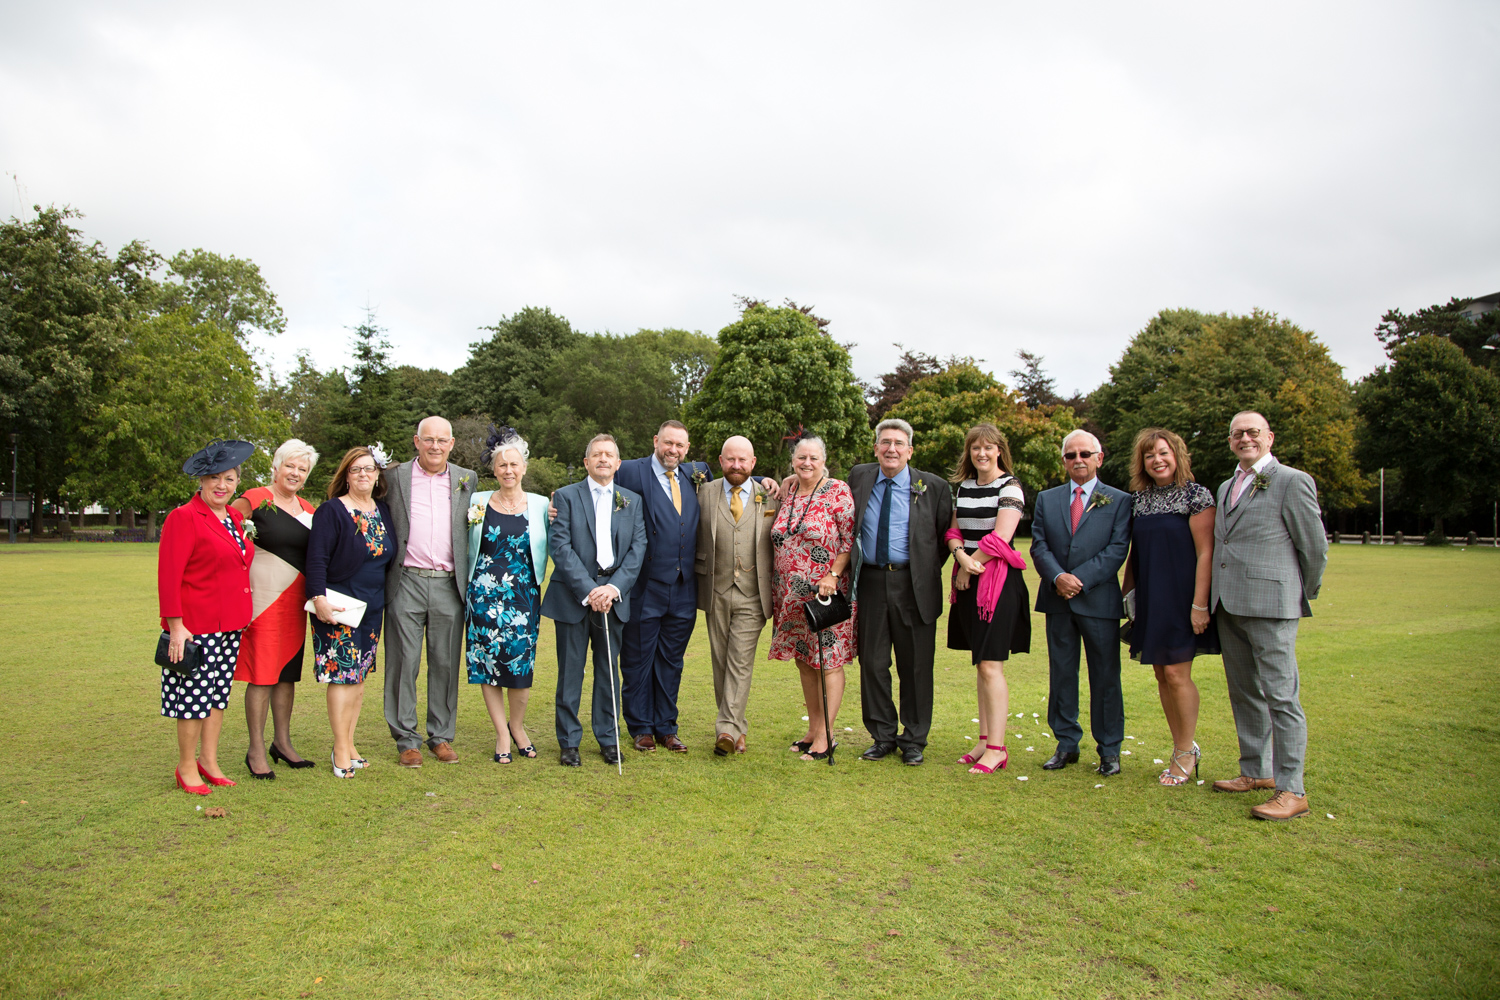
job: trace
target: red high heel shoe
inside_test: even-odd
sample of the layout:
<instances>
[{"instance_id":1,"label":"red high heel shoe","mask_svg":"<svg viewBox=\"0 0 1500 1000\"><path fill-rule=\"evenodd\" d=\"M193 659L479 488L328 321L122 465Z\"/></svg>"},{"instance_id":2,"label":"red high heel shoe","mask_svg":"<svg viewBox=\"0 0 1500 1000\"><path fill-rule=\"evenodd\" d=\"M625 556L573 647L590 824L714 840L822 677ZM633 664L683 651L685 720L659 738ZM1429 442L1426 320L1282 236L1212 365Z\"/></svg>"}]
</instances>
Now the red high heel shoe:
<instances>
[{"instance_id":1,"label":"red high heel shoe","mask_svg":"<svg viewBox=\"0 0 1500 1000\"><path fill-rule=\"evenodd\" d=\"M1001 750L1006 752L1006 756L994 767L986 767L979 763L975 762L969 773L979 773L988 774L992 773L996 770L1004 770L1008 763L1008 751L1005 745L998 746L986 744L987 749Z\"/></svg>"},{"instance_id":2,"label":"red high heel shoe","mask_svg":"<svg viewBox=\"0 0 1500 1000\"><path fill-rule=\"evenodd\" d=\"M205 796L210 794L212 789L206 784L191 786L187 785L182 778L179 770L174 769L174 773L178 786L184 791L190 794L201 795Z\"/></svg>"},{"instance_id":3,"label":"red high heel shoe","mask_svg":"<svg viewBox=\"0 0 1500 1000\"><path fill-rule=\"evenodd\" d=\"M958 759L958 763L968 765L976 764L981 755L975 755L970 752L965 754ZM981 743L987 740L986 734L980 734L978 738Z\"/></svg>"},{"instance_id":4,"label":"red high heel shoe","mask_svg":"<svg viewBox=\"0 0 1500 1000\"><path fill-rule=\"evenodd\" d=\"M199 773L206 781L215 786L224 787L231 787L236 785L236 782L226 777L214 777L204 770L200 762L195 762Z\"/></svg>"}]
</instances>

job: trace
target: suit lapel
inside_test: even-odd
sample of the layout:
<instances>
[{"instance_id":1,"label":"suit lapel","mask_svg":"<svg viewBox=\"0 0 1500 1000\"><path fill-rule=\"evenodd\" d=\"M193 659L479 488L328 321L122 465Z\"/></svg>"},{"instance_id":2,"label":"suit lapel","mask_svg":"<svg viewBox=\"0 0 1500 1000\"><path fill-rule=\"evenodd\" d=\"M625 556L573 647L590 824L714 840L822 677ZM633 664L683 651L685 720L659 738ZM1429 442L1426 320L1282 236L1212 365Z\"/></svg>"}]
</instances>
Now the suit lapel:
<instances>
[{"instance_id":1,"label":"suit lapel","mask_svg":"<svg viewBox=\"0 0 1500 1000\"><path fill-rule=\"evenodd\" d=\"M194 497L198 502L200 515L205 519L209 526L210 535L216 537L220 543L228 547L242 564L247 564L249 554L247 545L243 551L231 536L229 531L215 515L199 495Z\"/></svg>"},{"instance_id":2,"label":"suit lapel","mask_svg":"<svg viewBox=\"0 0 1500 1000\"><path fill-rule=\"evenodd\" d=\"M877 465L873 474L866 475L862 473L858 482L854 483L856 525L862 525L863 517L875 483L879 473Z\"/></svg>"}]
</instances>

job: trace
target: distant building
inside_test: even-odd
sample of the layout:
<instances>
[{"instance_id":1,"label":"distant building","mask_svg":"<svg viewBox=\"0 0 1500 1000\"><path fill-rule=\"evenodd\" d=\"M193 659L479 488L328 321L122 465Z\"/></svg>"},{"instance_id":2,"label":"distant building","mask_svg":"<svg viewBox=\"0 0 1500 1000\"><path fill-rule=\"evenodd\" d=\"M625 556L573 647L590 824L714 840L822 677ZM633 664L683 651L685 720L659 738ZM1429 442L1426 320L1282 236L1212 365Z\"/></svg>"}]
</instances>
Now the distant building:
<instances>
[{"instance_id":1,"label":"distant building","mask_svg":"<svg viewBox=\"0 0 1500 1000\"><path fill-rule=\"evenodd\" d=\"M1469 300L1459 314L1472 322L1476 322L1485 314L1500 308L1500 292Z\"/></svg>"}]
</instances>

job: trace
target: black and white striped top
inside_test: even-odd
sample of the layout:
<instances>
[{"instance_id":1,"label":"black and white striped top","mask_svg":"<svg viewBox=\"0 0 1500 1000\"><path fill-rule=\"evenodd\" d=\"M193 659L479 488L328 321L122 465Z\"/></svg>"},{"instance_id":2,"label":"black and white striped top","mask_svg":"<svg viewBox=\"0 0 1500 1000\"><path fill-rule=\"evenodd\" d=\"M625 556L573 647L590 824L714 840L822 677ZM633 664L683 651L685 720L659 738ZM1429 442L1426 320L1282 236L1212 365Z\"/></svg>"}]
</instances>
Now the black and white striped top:
<instances>
[{"instance_id":1,"label":"black and white striped top","mask_svg":"<svg viewBox=\"0 0 1500 1000\"><path fill-rule=\"evenodd\" d=\"M1014 476L1003 475L987 485L980 486L975 479L966 479L959 485L955 505L958 526L963 537L965 550L975 552L984 536L994 530L998 509L1024 510L1024 495L1020 484Z\"/></svg>"}]
</instances>

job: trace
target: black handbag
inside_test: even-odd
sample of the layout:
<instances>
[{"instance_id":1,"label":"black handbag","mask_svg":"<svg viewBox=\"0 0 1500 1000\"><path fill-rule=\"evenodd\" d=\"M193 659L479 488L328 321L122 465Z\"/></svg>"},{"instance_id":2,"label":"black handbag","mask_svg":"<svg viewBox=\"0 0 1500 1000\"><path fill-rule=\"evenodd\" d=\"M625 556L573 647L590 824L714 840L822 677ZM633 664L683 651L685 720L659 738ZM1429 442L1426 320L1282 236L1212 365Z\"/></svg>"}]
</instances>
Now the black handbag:
<instances>
[{"instance_id":1,"label":"black handbag","mask_svg":"<svg viewBox=\"0 0 1500 1000\"><path fill-rule=\"evenodd\" d=\"M852 609L849 599L837 591L828 597L816 597L805 602L802 607L809 629L815 633L829 629L850 619L852 615Z\"/></svg>"},{"instance_id":2,"label":"black handbag","mask_svg":"<svg viewBox=\"0 0 1500 1000\"><path fill-rule=\"evenodd\" d=\"M155 655L155 661L157 665L184 676L191 676L202 663L202 650L200 644L189 640L184 643L182 659L175 663L169 659L170 633L162 630Z\"/></svg>"}]
</instances>

